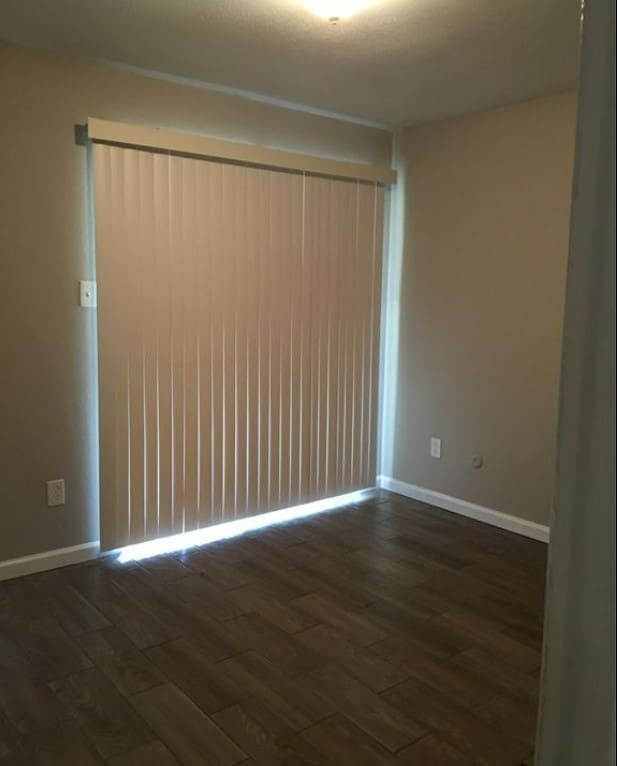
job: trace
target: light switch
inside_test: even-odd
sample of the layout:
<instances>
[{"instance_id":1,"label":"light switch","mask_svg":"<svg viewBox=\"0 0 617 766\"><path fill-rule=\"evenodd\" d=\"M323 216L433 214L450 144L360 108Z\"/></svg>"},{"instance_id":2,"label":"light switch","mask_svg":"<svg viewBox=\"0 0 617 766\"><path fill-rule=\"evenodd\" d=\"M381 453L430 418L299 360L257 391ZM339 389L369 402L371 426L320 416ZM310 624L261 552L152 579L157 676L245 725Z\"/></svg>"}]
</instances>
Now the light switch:
<instances>
[{"instance_id":1,"label":"light switch","mask_svg":"<svg viewBox=\"0 0 617 766\"><path fill-rule=\"evenodd\" d=\"M430 440L430 454L432 458L437 458L437 459L441 458L441 439L433 436Z\"/></svg>"},{"instance_id":2,"label":"light switch","mask_svg":"<svg viewBox=\"0 0 617 766\"><path fill-rule=\"evenodd\" d=\"M88 281L82 280L80 283L80 307L96 307L97 303L96 281Z\"/></svg>"}]
</instances>

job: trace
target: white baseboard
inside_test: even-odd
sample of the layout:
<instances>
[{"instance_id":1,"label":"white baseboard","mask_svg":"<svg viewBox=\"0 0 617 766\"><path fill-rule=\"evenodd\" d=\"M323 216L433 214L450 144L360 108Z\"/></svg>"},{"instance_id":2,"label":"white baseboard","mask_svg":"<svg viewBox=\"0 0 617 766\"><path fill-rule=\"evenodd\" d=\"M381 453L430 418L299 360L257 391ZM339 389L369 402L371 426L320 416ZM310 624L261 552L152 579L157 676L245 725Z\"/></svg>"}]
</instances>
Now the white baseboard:
<instances>
[{"instance_id":1,"label":"white baseboard","mask_svg":"<svg viewBox=\"0 0 617 766\"><path fill-rule=\"evenodd\" d=\"M548 542L550 535L549 527L466 501L458 498L420 487L385 476L377 476L377 483L379 487L393 492L473 519L494 526L543 542Z\"/></svg>"},{"instance_id":2,"label":"white baseboard","mask_svg":"<svg viewBox=\"0 0 617 766\"><path fill-rule=\"evenodd\" d=\"M377 486L390 491L515 533L543 542L548 542L550 533L549 527L434 491L420 487L385 476L377 476ZM99 540L74 546L44 552L0 562L0 581L49 570L94 559L100 555Z\"/></svg>"},{"instance_id":3,"label":"white baseboard","mask_svg":"<svg viewBox=\"0 0 617 766\"><path fill-rule=\"evenodd\" d=\"M100 547L98 541L91 542L60 549L53 550L4 561L0 561L0 581L49 570L93 559L99 556Z\"/></svg>"}]
</instances>

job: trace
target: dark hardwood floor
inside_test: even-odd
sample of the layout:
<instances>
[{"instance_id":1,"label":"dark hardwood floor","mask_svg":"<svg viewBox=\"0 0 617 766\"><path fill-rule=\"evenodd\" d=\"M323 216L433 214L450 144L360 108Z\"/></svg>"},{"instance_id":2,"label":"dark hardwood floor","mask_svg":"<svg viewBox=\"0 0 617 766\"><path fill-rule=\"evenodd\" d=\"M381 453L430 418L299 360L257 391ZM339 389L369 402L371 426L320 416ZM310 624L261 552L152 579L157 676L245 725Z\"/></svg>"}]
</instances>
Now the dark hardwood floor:
<instances>
[{"instance_id":1,"label":"dark hardwood floor","mask_svg":"<svg viewBox=\"0 0 617 766\"><path fill-rule=\"evenodd\" d=\"M0 583L0 763L54 766L171 766L284 765L289 766L382 766L516 766L533 750L540 659L546 546L382 491L362 504L182 553L125 565L112 558Z\"/></svg>"}]
</instances>

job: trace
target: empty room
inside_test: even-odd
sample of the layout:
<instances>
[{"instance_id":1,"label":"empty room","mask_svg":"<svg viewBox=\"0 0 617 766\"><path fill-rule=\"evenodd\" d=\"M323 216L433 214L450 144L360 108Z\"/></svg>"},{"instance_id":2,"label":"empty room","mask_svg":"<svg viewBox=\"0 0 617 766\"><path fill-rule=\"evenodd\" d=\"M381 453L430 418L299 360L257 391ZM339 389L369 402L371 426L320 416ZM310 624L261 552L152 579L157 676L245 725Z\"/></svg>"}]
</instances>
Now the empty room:
<instances>
[{"instance_id":1,"label":"empty room","mask_svg":"<svg viewBox=\"0 0 617 766\"><path fill-rule=\"evenodd\" d=\"M0 28L0 766L615 766L615 3L608 0L410 0L1 0Z\"/></svg>"}]
</instances>

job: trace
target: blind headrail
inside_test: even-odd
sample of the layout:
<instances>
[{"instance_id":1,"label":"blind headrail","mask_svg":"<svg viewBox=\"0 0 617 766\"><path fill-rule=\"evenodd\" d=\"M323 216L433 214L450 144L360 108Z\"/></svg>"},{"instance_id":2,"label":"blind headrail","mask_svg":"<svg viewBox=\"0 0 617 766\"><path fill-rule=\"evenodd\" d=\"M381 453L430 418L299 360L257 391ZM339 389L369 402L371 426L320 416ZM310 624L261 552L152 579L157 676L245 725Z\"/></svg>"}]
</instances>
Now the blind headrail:
<instances>
[{"instance_id":1,"label":"blind headrail","mask_svg":"<svg viewBox=\"0 0 617 766\"><path fill-rule=\"evenodd\" d=\"M144 148L153 150L235 162L245 164L355 180L387 185L396 183L396 170L367 164L338 160L275 149L256 145L233 142L201 135L93 118L87 118L87 138L93 142Z\"/></svg>"}]
</instances>

